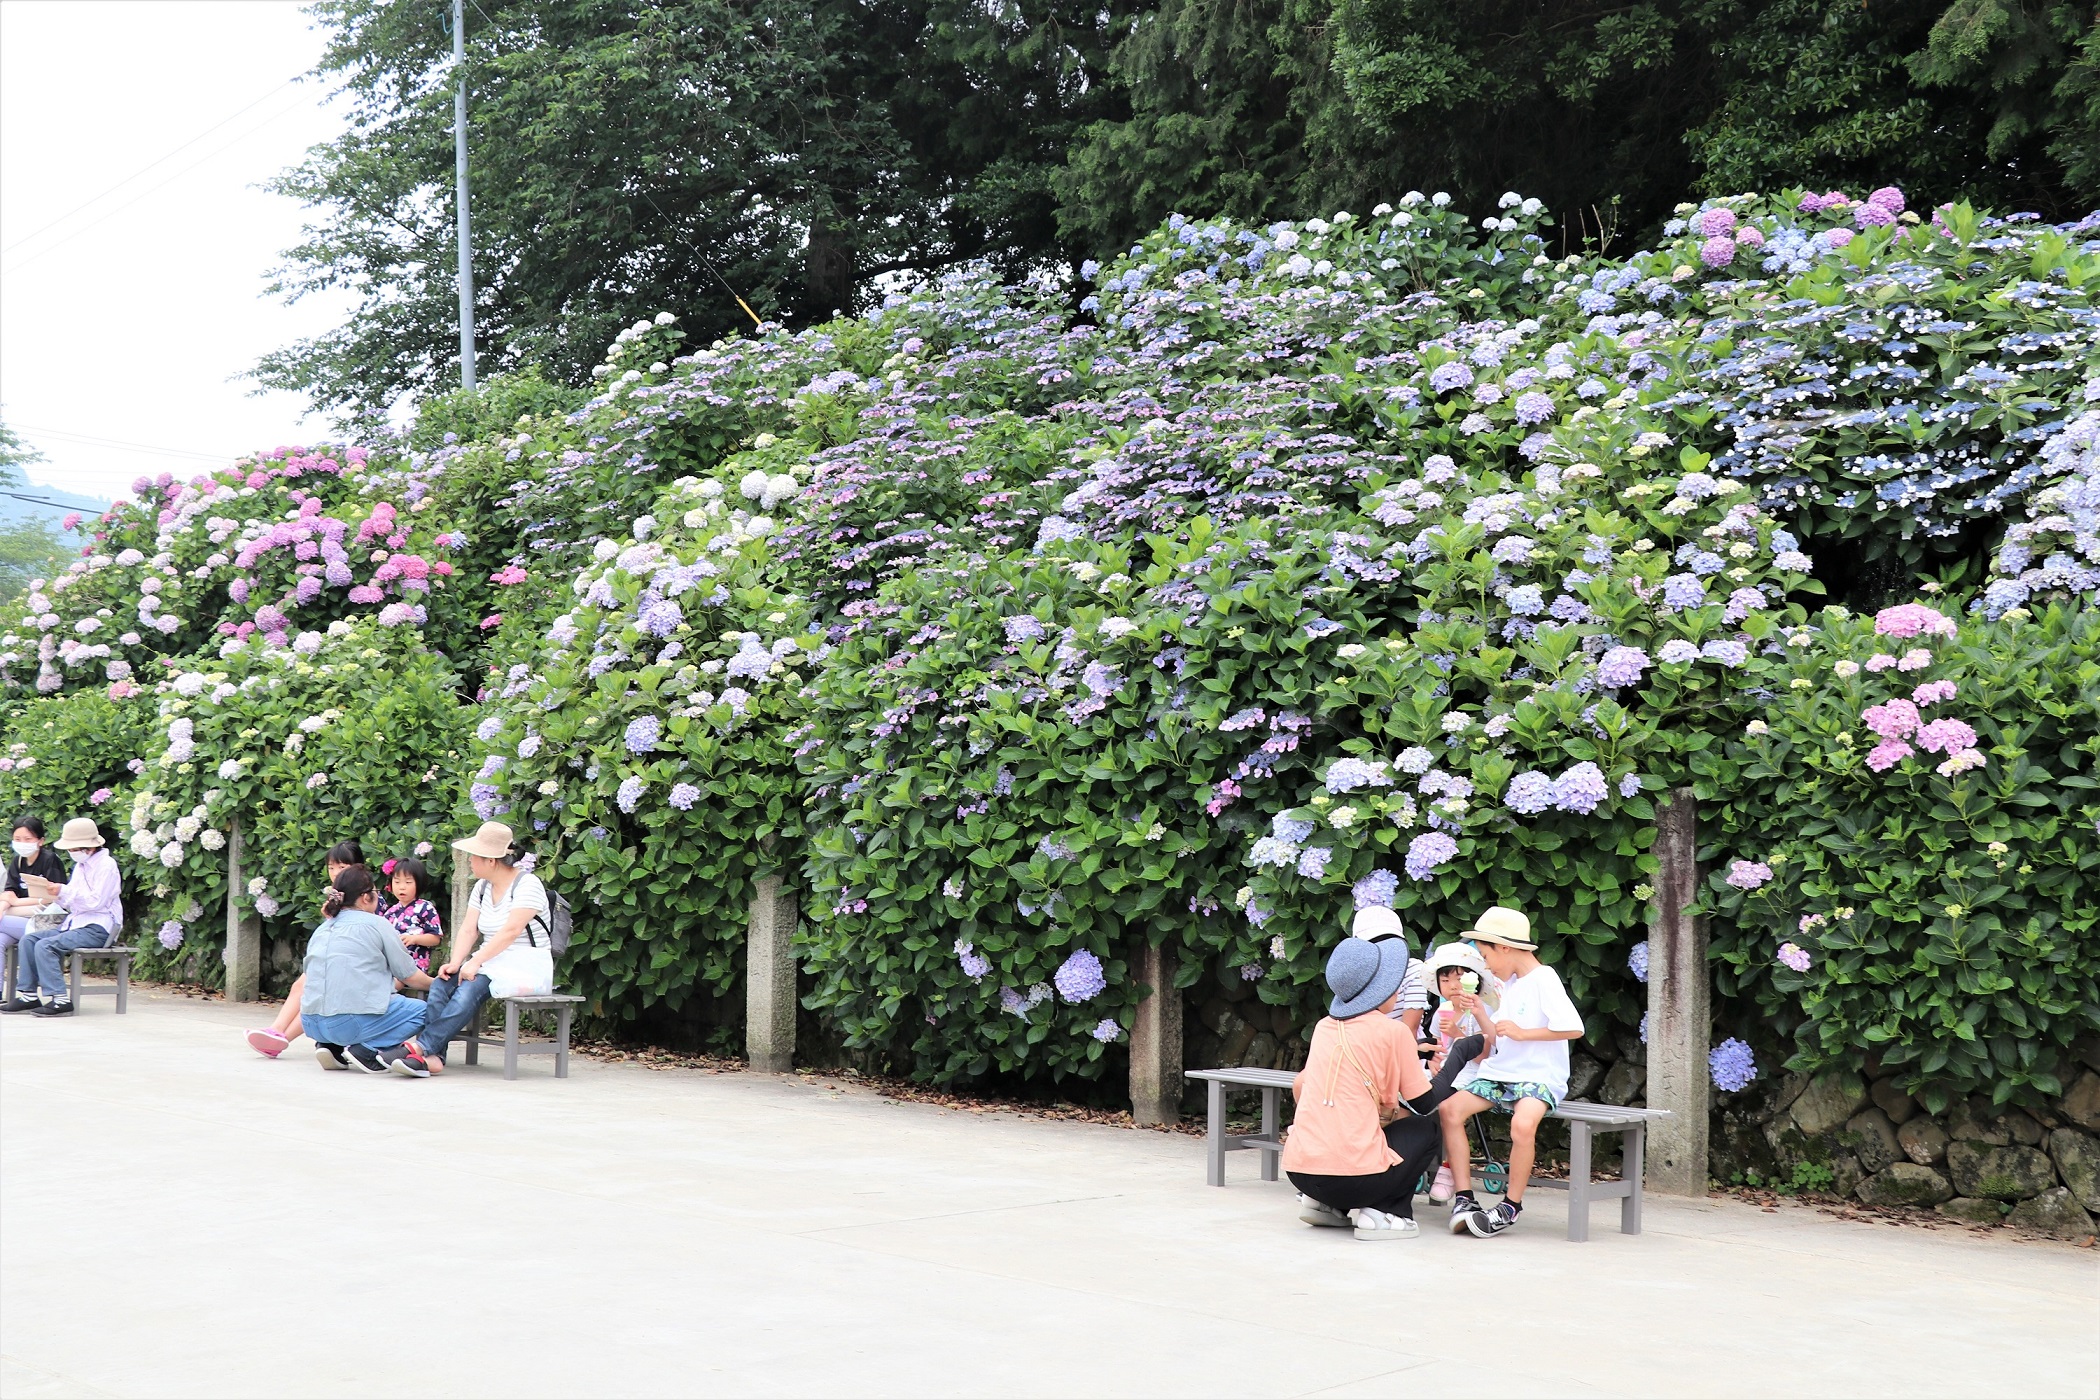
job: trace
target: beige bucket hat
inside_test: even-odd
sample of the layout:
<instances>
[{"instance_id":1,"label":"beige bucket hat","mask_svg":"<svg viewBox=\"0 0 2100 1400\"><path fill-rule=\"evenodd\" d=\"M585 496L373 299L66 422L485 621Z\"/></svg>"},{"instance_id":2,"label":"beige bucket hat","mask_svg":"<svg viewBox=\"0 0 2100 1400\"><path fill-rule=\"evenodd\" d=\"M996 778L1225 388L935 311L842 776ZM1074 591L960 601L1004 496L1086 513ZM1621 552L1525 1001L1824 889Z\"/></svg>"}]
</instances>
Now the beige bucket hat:
<instances>
[{"instance_id":1,"label":"beige bucket hat","mask_svg":"<svg viewBox=\"0 0 2100 1400\"><path fill-rule=\"evenodd\" d=\"M92 819L83 817L67 820L55 845L58 849L70 851L103 847L105 843L97 825Z\"/></svg>"},{"instance_id":2,"label":"beige bucket hat","mask_svg":"<svg viewBox=\"0 0 2100 1400\"><path fill-rule=\"evenodd\" d=\"M467 854L490 859L500 859L512 853L514 845L514 833L510 827L497 821L484 822L472 837L452 843L453 848Z\"/></svg>"},{"instance_id":3,"label":"beige bucket hat","mask_svg":"<svg viewBox=\"0 0 2100 1400\"><path fill-rule=\"evenodd\" d=\"M1528 918L1518 910L1502 906L1494 906L1477 917L1474 927L1461 936L1469 939L1494 943L1524 951L1535 951L1539 945L1530 938Z\"/></svg>"}]
</instances>

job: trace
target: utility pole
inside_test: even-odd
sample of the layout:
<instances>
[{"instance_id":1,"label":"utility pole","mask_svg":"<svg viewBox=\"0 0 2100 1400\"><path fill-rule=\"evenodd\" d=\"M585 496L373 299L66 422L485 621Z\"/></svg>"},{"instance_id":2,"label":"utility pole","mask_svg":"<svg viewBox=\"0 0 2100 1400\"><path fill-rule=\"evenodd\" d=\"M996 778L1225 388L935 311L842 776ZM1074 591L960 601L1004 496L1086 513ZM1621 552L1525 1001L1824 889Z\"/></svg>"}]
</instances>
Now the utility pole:
<instances>
[{"instance_id":1,"label":"utility pole","mask_svg":"<svg viewBox=\"0 0 2100 1400\"><path fill-rule=\"evenodd\" d=\"M451 0L451 22L454 60L458 83L455 99L455 128L459 322L462 387L470 391L476 388L474 324L474 294L471 264L467 130L467 78L464 62L464 0Z\"/></svg>"}]
</instances>

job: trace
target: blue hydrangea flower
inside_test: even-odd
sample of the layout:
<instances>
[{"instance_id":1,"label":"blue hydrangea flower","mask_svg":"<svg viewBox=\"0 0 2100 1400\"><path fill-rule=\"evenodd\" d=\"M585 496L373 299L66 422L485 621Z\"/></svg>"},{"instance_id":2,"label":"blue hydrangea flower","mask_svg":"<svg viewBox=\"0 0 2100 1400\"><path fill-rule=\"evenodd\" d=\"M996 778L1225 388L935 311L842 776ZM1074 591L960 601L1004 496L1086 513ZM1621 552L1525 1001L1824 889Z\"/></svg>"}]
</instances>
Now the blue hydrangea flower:
<instances>
[{"instance_id":1,"label":"blue hydrangea flower","mask_svg":"<svg viewBox=\"0 0 2100 1400\"><path fill-rule=\"evenodd\" d=\"M1679 638L1665 642L1657 653L1660 661L1666 664L1688 664L1696 661L1699 657L1699 648L1692 642Z\"/></svg>"},{"instance_id":2,"label":"blue hydrangea flower","mask_svg":"<svg viewBox=\"0 0 2100 1400\"><path fill-rule=\"evenodd\" d=\"M701 789L689 783L680 782L674 785L670 791L667 800L670 806L682 811L691 809L702 795Z\"/></svg>"},{"instance_id":3,"label":"blue hydrangea flower","mask_svg":"<svg viewBox=\"0 0 2100 1400\"><path fill-rule=\"evenodd\" d=\"M662 734L662 721L656 715L643 715L630 722L624 731L624 742L629 751L638 755L655 752Z\"/></svg>"},{"instance_id":4,"label":"blue hydrangea flower","mask_svg":"<svg viewBox=\"0 0 2100 1400\"><path fill-rule=\"evenodd\" d=\"M1638 684L1644 671L1651 663L1646 653L1637 648L1626 646L1617 646L1606 651L1599 662L1596 673L1598 683L1607 687L1616 688Z\"/></svg>"},{"instance_id":5,"label":"blue hydrangea flower","mask_svg":"<svg viewBox=\"0 0 2100 1400\"><path fill-rule=\"evenodd\" d=\"M1554 805L1561 810L1586 816L1606 799L1608 790L1604 776L1595 763L1585 761L1570 768L1553 782Z\"/></svg>"},{"instance_id":6,"label":"blue hydrangea flower","mask_svg":"<svg viewBox=\"0 0 2100 1400\"><path fill-rule=\"evenodd\" d=\"M1541 588L1535 585L1525 585L1510 589L1505 600L1511 612L1522 617L1534 617L1545 611L1545 604Z\"/></svg>"},{"instance_id":7,"label":"blue hydrangea flower","mask_svg":"<svg viewBox=\"0 0 2100 1400\"><path fill-rule=\"evenodd\" d=\"M616 793L616 801L622 811L628 813L634 812L646 788L644 780L636 776L630 776L622 781Z\"/></svg>"},{"instance_id":8,"label":"blue hydrangea flower","mask_svg":"<svg viewBox=\"0 0 2100 1400\"><path fill-rule=\"evenodd\" d=\"M1630 949L1628 957L1628 969L1638 982L1644 983L1648 981L1649 965L1649 941L1643 940ZM1645 1042L1645 1025L1643 1038Z\"/></svg>"},{"instance_id":9,"label":"blue hydrangea flower","mask_svg":"<svg viewBox=\"0 0 2100 1400\"><path fill-rule=\"evenodd\" d=\"M1016 644L1041 638L1045 633L1045 627L1040 619L1031 614L1021 614L1002 619L1002 625L1009 641Z\"/></svg>"},{"instance_id":10,"label":"blue hydrangea flower","mask_svg":"<svg viewBox=\"0 0 2100 1400\"><path fill-rule=\"evenodd\" d=\"M1312 880L1323 880L1332 854L1332 849L1325 847L1312 847L1301 852L1297 865L1297 872L1301 877Z\"/></svg>"},{"instance_id":11,"label":"blue hydrangea flower","mask_svg":"<svg viewBox=\"0 0 2100 1400\"><path fill-rule=\"evenodd\" d=\"M1314 829L1314 823L1309 820L1294 818L1286 814L1278 814L1272 820L1272 833L1277 839L1294 845L1302 844Z\"/></svg>"},{"instance_id":12,"label":"blue hydrangea flower","mask_svg":"<svg viewBox=\"0 0 2100 1400\"><path fill-rule=\"evenodd\" d=\"M1383 869L1375 869L1356 881L1352 887L1352 896L1355 908L1360 909L1371 907L1391 907L1398 887L1398 876L1393 872Z\"/></svg>"},{"instance_id":13,"label":"blue hydrangea flower","mask_svg":"<svg viewBox=\"0 0 2100 1400\"><path fill-rule=\"evenodd\" d=\"M1432 391L1440 394L1469 386L1474 380L1473 369L1461 361L1453 360L1439 366L1431 372L1429 381Z\"/></svg>"},{"instance_id":14,"label":"blue hydrangea flower","mask_svg":"<svg viewBox=\"0 0 2100 1400\"><path fill-rule=\"evenodd\" d=\"M1118 1039L1122 1030L1114 1019L1104 1018L1094 1028L1091 1033L1092 1037L1101 1043L1110 1043Z\"/></svg>"},{"instance_id":15,"label":"blue hydrangea flower","mask_svg":"<svg viewBox=\"0 0 2100 1400\"><path fill-rule=\"evenodd\" d=\"M475 730L477 739L484 743L493 742L501 732L503 727L503 718L498 715L491 715L482 720Z\"/></svg>"},{"instance_id":16,"label":"blue hydrangea flower","mask_svg":"<svg viewBox=\"0 0 2100 1400\"><path fill-rule=\"evenodd\" d=\"M1739 667L1747 661L1747 650L1743 643L1731 640L1716 640L1706 643L1701 654L1707 659L1727 667Z\"/></svg>"},{"instance_id":17,"label":"blue hydrangea flower","mask_svg":"<svg viewBox=\"0 0 2100 1400\"><path fill-rule=\"evenodd\" d=\"M1706 584L1695 574L1673 574L1665 579L1663 592L1665 607L1671 610L1682 610L1702 605L1706 597Z\"/></svg>"},{"instance_id":18,"label":"blue hydrangea flower","mask_svg":"<svg viewBox=\"0 0 2100 1400\"><path fill-rule=\"evenodd\" d=\"M1642 780L1638 774L1628 774L1621 779L1619 786L1619 795L1623 798L1630 798L1634 796L1641 790Z\"/></svg>"},{"instance_id":19,"label":"blue hydrangea flower","mask_svg":"<svg viewBox=\"0 0 2100 1400\"><path fill-rule=\"evenodd\" d=\"M1436 867L1456 856L1458 849L1456 840L1445 832L1432 831L1416 836L1410 843L1405 860L1405 872L1416 881L1428 880L1433 877Z\"/></svg>"},{"instance_id":20,"label":"blue hydrangea flower","mask_svg":"<svg viewBox=\"0 0 2100 1400\"><path fill-rule=\"evenodd\" d=\"M1424 774L1435 761L1435 756L1427 747L1411 746L1403 751L1395 761L1395 766L1399 771L1412 775Z\"/></svg>"},{"instance_id":21,"label":"blue hydrangea flower","mask_svg":"<svg viewBox=\"0 0 2100 1400\"><path fill-rule=\"evenodd\" d=\"M1526 426L1531 426L1545 421L1553 416L1555 407L1552 399L1544 393L1532 391L1521 394L1515 401L1513 407L1518 422Z\"/></svg>"},{"instance_id":22,"label":"blue hydrangea flower","mask_svg":"<svg viewBox=\"0 0 2100 1400\"><path fill-rule=\"evenodd\" d=\"M1391 786L1392 779L1380 765L1375 765L1353 757L1345 757L1335 761L1330 767L1325 779L1325 786L1330 793L1345 793L1369 786Z\"/></svg>"},{"instance_id":23,"label":"blue hydrangea flower","mask_svg":"<svg viewBox=\"0 0 2100 1400\"><path fill-rule=\"evenodd\" d=\"M1533 770L1516 774L1505 789L1504 802L1512 810L1524 815L1534 815L1549 809L1553 804L1553 780L1545 773Z\"/></svg>"},{"instance_id":24,"label":"blue hydrangea flower","mask_svg":"<svg viewBox=\"0 0 2100 1400\"><path fill-rule=\"evenodd\" d=\"M958 940L954 945L954 950L958 957L961 969L974 982L980 981L990 971L991 965L989 959L975 951L970 941Z\"/></svg>"},{"instance_id":25,"label":"blue hydrangea flower","mask_svg":"<svg viewBox=\"0 0 2100 1400\"><path fill-rule=\"evenodd\" d=\"M1715 1086L1725 1092L1737 1092L1745 1088L1756 1078L1758 1073L1751 1048L1739 1039L1730 1037L1713 1048L1709 1056L1710 1075Z\"/></svg>"},{"instance_id":26,"label":"blue hydrangea flower","mask_svg":"<svg viewBox=\"0 0 2100 1400\"><path fill-rule=\"evenodd\" d=\"M1074 951L1058 969L1053 978L1058 993L1069 1003L1083 1003L1099 995L1107 987L1101 960L1089 950L1079 949Z\"/></svg>"}]
</instances>

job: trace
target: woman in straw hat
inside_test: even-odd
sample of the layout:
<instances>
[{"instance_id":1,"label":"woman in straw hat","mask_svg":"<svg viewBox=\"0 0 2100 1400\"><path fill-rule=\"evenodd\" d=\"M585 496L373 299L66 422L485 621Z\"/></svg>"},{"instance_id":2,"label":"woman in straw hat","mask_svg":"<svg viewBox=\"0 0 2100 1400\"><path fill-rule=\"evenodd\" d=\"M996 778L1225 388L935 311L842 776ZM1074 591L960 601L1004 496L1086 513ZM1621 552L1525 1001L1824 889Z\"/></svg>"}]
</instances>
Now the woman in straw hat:
<instances>
[{"instance_id":1,"label":"woman in straw hat","mask_svg":"<svg viewBox=\"0 0 2100 1400\"><path fill-rule=\"evenodd\" d=\"M1390 1018L1411 959L1404 937L1388 937L1375 942L1353 937L1344 939L1329 957L1325 976L1332 995L1328 1015L1314 1029L1305 1067L1292 1084L1297 1114L1284 1146L1282 1165L1301 1194L1301 1219L1318 1226L1351 1227L1359 1240L1405 1239L1418 1234L1411 1201L1422 1176L1441 1151L1436 1107L1449 1090L1448 1080L1433 1086L1422 1069L1410 1029ZM1476 1040L1464 1058L1479 1052Z\"/></svg>"},{"instance_id":2,"label":"woman in straw hat","mask_svg":"<svg viewBox=\"0 0 2100 1400\"><path fill-rule=\"evenodd\" d=\"M553 964L549 896L541 881L521 864L511 827L492 820L452 846L468 859L475 882L465 917L455 931L449 959L436 974L428 995L429 1015L416 1043L432 1072L441 1071L449 1043L477 1015L491 995L543 995L553 990Z\"/></svg>"},{"instance_id":3,"label":"woman in straw hat","mask_svg":"<svg viewBox=\"0 0 2100 1400\"><path fill-rule=\"evenodd\" d=\"M76 949L104 947L113 942L123 923L120 874L93 819L82 817L67 821L55 846L75 860L72 877L63 885L31 875L23 880L29 894L65 912L59 929L25 934L18 955L23 977L16 999L0 1006L0 1013L29 1012L44 1016L64 1016L74 1010L63 968L65 956Z\"/></svg>"}]
</instances>

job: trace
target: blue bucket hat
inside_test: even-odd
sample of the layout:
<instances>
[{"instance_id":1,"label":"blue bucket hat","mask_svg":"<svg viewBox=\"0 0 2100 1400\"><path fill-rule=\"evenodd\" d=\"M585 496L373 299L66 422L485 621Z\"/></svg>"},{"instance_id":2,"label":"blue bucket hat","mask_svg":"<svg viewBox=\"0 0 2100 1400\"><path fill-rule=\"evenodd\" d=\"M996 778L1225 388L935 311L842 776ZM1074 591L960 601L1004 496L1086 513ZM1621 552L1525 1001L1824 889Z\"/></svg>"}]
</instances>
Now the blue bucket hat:
<instances>
[{"instance_id":1,"label":"blue bucket hat","mask_svg":"<svg viewBox=\"0 0 2100 1400\"><path fill-rule=\"evenodd\" d=\"M1344 939L1329 956L1324 974L1333 996L1328 1013L1338 1019L1348 1019L1376 1009L1399 989L1411 958L1404 937L1389 937L1374 943L1353 937Z\"/></svg>"}]
</instances>

